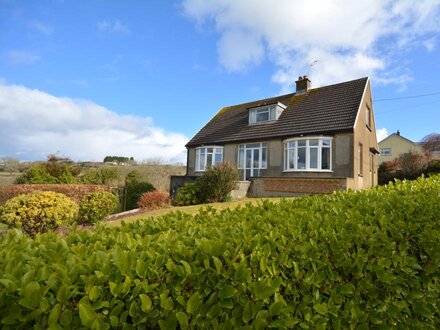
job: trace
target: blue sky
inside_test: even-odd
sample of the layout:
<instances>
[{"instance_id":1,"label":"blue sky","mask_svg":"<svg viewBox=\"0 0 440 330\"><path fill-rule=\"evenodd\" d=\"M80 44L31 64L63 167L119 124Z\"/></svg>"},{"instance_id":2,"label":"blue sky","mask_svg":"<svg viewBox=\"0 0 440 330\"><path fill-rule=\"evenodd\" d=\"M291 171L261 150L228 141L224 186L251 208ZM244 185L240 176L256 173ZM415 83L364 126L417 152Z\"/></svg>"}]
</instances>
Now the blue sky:
<instances>
[{"instance_id":1,"label":"blue sky","mask_svg":"<svg viewBox=\"0 0 440 330\"><path fill-rule=\"evenodd\" d=\"M416 141L433 132L439 132L440 122L440 0L400 1L371 0L366 4L345 0L323 1L251 1L218 0L150 1L58 0L24 1L0 0L0 146L0 157L9 156L25 160L45 159L48 154L57 153L79 160L102 160L105 155L133 156L138 160L159 160L167 162L184 162L186 158L184 145L221 107L293 91L297 75L309 74L313 88L369 75L372 83L376 126L381 138L399 129L403 136Z\"/></svg>"}]
</instances>

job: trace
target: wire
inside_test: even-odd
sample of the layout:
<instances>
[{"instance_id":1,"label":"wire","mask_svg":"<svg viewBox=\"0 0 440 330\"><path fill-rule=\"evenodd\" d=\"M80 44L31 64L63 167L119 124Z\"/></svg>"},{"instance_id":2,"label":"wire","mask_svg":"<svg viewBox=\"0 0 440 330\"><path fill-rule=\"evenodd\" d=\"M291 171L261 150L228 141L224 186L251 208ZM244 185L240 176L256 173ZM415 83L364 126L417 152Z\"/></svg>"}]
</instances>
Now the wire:
<instances>
[{"instance_id":1,"label":"wire","mask_svg":"<svg viewBox=\"0 0 440 330\"><path fill-rule=\"evenodd\" d=\"M415 98L425 97L427 96L440 95L440 92L435 92L437 93L422 94L410 96L402 97L390 98L384 99L372 100L375 102L388 101L404 99Z\"/></svg>"}]
</instances>

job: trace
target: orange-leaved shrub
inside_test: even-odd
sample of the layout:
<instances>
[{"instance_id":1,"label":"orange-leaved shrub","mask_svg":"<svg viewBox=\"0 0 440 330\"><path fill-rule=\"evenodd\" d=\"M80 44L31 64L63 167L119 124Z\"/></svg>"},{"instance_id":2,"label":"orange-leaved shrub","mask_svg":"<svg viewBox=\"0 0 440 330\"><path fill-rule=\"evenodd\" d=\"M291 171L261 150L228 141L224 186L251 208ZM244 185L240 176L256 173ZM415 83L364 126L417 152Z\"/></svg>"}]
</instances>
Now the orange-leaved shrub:
<instances>
[{"instance_id":1,"label":"orange-leaved shrub","mask_svg":"<svg viewBox=\"0 0 440 330\"><path fill-rule=\"evenodd\" d=\"M139 199L137 204L139 208L146 210L151 210L163 208L168 207L170 204L170 197L168 193L160 191L153 191L151 192L147 192L141 195L140 199Z\"/></svg>"}]
</instances>

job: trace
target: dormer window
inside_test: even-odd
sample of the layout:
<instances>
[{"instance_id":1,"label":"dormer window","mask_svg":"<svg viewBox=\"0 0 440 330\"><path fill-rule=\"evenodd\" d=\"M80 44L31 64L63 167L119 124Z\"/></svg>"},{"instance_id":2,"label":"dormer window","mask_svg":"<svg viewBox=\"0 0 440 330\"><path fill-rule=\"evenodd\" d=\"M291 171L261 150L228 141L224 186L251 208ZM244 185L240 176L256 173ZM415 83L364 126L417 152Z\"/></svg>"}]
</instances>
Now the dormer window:
<instances>
[{"instance_id":1,"label":"dormer window","mask_svg":"<svg viewBox=\"0 0 440 330\"><path fill-rule=\"evenodd\" d=\"M249 124L255 124L273 121L277 120L286 107L285 105L280 102L279 103L255 107L249 110Z\"/></svg>"}]
</instances>

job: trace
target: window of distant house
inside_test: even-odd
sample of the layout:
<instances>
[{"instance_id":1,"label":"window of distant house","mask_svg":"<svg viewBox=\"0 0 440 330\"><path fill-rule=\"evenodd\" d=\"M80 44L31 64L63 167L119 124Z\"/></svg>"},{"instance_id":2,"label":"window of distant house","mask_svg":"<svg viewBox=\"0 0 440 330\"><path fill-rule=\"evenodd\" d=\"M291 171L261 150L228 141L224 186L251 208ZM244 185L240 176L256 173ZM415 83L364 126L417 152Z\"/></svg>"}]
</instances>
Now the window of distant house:
<instances>
[{"instance_id":1,"label":"window of distant house","mask_svg":"<svg viewBox=\"0 0 440 330\"><path fill-rule=\"evenodd\" d=\"M284 171L331 171L331 156L332 142L331 138L325 137L318 137L316 138L309 138L289 139L284 142Z\"/></svg>"},{"instance_id":2,"label":"window of distant house","mask_svg":"<svg viewBox=\"0 0 440 330\"><path fill-rule=\"evenodd\" d=\"M360 142L358 146L358 150L359 168L358 175L362 176L363 174L363 144L361 143Z\"/></svg>"},{"instance_id":3,"label":"window of distant house","mask_svg":"<svg viewBox=\"0 0 440 330\"><path fill-rule=\"evenodd\" d=\"M204 171L208 168L214 165L223 161L223 147L217 146L208 146L196 148L196 171Z\"/></svg>"},{"instance_id":4,"label":"window of distant house","mask_svg":"<svg viewBox=\"0 0 440 330\"><path fill-rule=\"evenodd\" d=\"M371 125L371 110L369 106L367 104L366 109L366 124L369 128Z\"/></svg>"},{"instance_id":5,"label":"window of distant house","mask_svg":"<svg viewBox=\"0 0 440 330\"><path fill-rule=\"evenodd\" d=\"M391 148L380 148L380 155L383 156L391 156L392 152L391 154Z\"/></svg>"},{"instance_id":6,"label":"window of distant house","mask_svg":"<svg viewBox=\"0 0 440 330\"><path fill-rule=\"evenodd\" d=\"M276 104L272 104L272 105L254 108L249 110L249 124L255 124L273 121L277 120L283 111L286 107L285 105L279 102Z\"/></svg>"}]
</instances>

